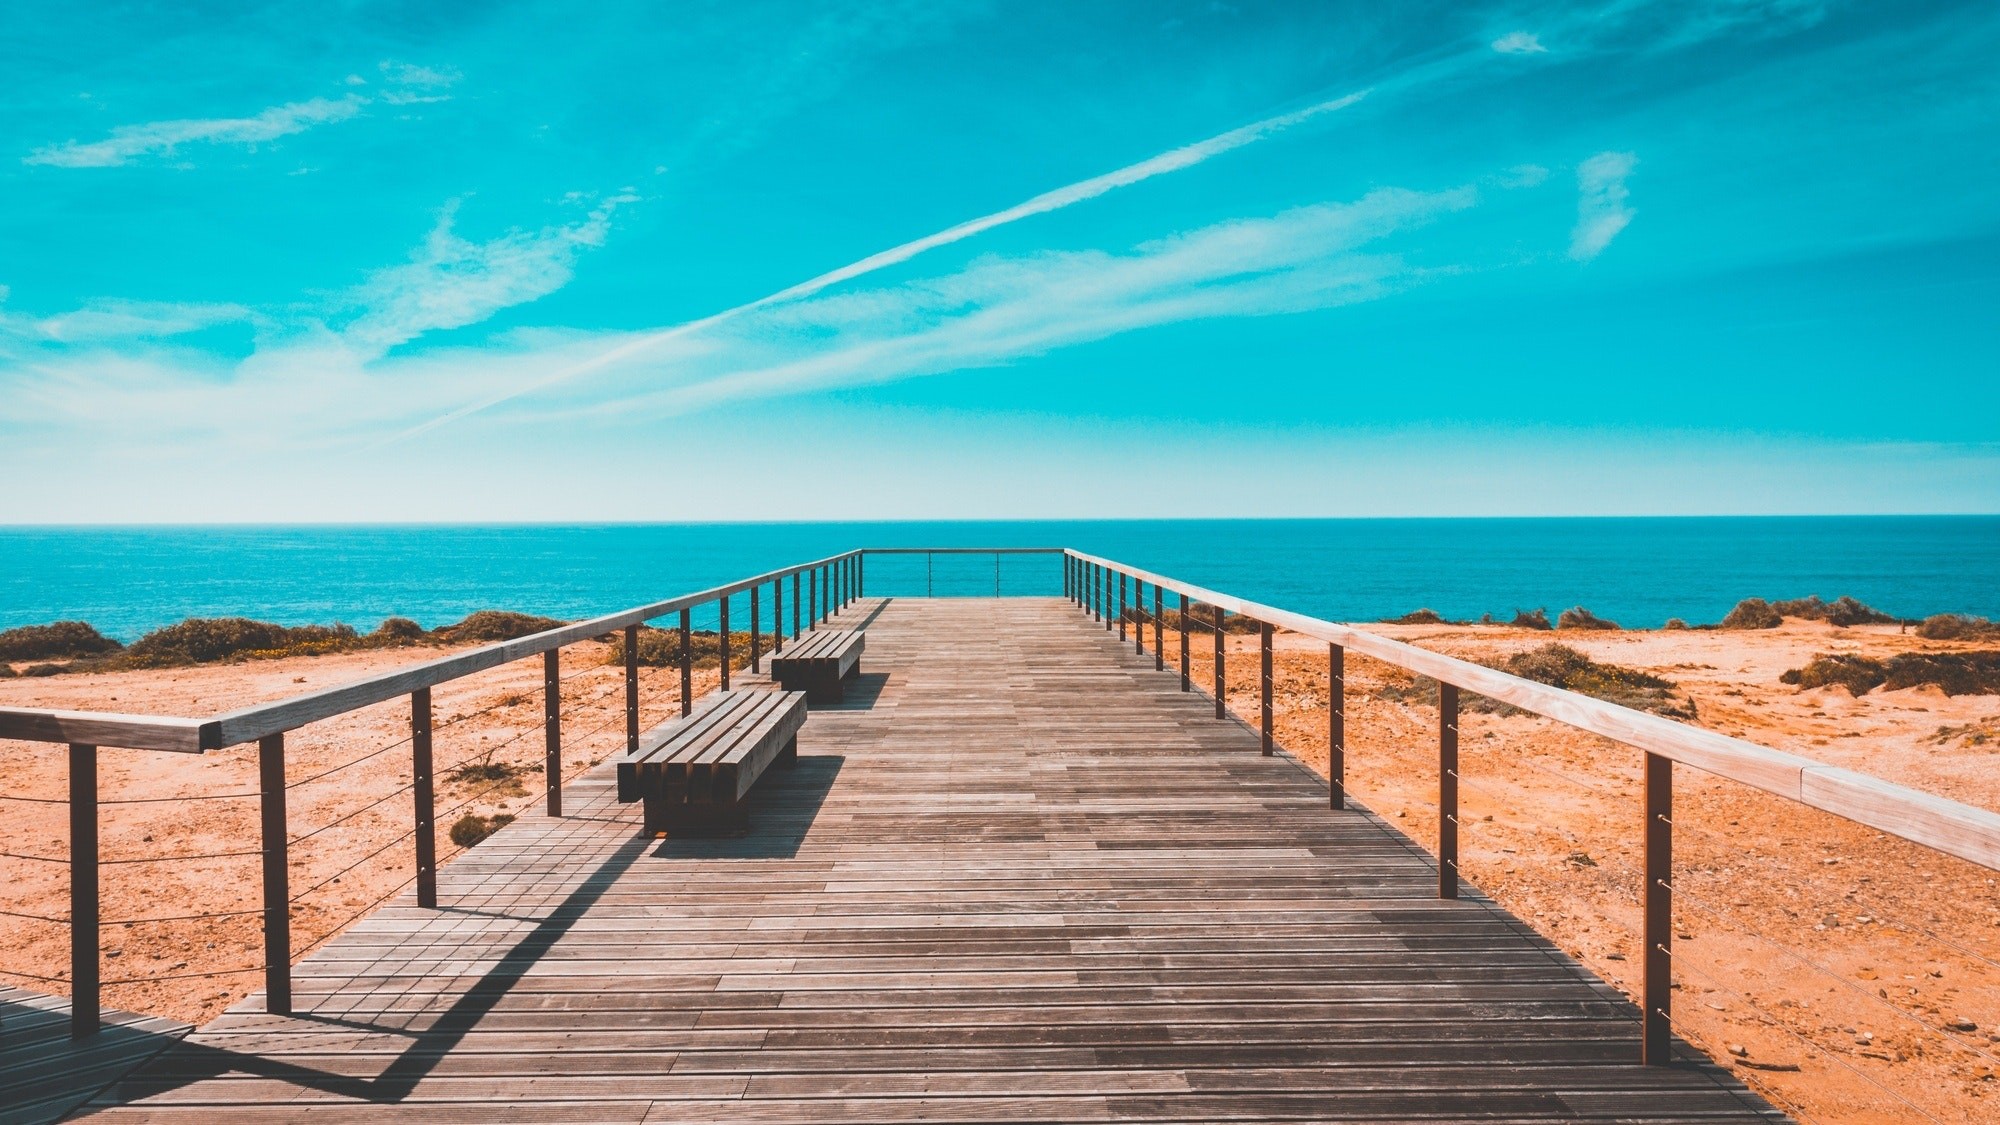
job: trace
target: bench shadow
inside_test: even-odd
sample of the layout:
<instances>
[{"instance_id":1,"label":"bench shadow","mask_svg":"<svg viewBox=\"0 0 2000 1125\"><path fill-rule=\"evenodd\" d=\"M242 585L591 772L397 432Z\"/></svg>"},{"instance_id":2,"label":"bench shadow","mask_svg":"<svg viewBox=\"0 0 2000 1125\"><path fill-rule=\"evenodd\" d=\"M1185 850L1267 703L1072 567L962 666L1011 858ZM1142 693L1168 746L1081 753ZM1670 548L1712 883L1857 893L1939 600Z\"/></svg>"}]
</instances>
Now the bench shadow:
<instances>
[{"instance_id":1,"label":"bench shadow","mask_svg":"<svg viewBox=\"0 0 2000 1125\"><path fill-rule=\"evenodd\" d=\"M887 687L890 677L889 673L866 673L857 671L845 679L842 686L843 696L841 702L827 703L812 703L810 709L814 712L862 711L873 709Z\"/></svg>"},{"instance_id":2,"label":"bench shadow","mask_svg":"<svg viewBox=\"0 0 2000 1125\"><path fill-rule=\"evenodd\" d=\"M747 796L750 831L739 837L668 837L649 853L652 858L710 859L788 859L796 856L834 784L846 758L840 755L800 755L794 769L774 768L767 770Z\"/></svg>"},{"instance_id":3,"label":"bench shadow","mask_svg":"<svg viewBox=\"0 0 2000 1125\"><path fill-rule=\"evenodd\" d=\"M29 1125L57 1121L174 1043L190 1030L184 1025L170 1025L168 1021L110 1012L96 1034L82 1041L70 1039L69 1003L53 997L38 997L34 1004L0 997L0 1124ZM114 1021L122 1019L145 1023L144 1027ZM0 994L13 992L0 985Z\"/></svg>"}]
</instances>

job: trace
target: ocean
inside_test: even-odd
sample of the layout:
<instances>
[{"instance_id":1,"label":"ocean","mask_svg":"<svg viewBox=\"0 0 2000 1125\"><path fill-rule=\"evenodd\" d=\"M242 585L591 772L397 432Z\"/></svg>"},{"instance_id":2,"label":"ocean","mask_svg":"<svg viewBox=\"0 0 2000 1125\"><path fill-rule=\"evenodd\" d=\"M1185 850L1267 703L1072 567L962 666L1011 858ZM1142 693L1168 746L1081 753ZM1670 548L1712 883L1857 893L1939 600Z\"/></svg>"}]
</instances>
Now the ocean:
<instances>
[{"instance_id":1,"label":"ocean","mask_svg":"<svg viewBox=\"0 0 2000 1125\"><path fill-rule=\"evenodd\" d=\"M1653 627L1674 616L1696 623L1716 621L1741 597L1852 596L1899 617L1962 611L2000 618L2000 516L1545 518L547 525L0 527L0 628L79 618L124 641L190 616L243 616L289 624L345 622L365 631L392 614L435 626L490 607L575 619L616 610L861 546L1068 546L1271 604L1334 620L1373 621L1424 607L1456 619L1579 605L1631 627ZM869 594L944 595L1061 592L1058 562L1048 557L988 556L884 557L868 562Z\"/></svg>"}]
</instances>

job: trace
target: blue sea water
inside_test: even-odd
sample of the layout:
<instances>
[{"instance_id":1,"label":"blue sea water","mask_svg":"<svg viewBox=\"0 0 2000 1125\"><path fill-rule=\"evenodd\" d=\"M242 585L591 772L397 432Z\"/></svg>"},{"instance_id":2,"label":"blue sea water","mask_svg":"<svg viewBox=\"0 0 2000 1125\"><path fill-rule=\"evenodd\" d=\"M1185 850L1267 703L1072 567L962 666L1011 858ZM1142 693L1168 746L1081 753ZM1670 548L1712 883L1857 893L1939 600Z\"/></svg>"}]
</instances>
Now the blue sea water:
<instances>
[{"instance_id":1,"label":"blue sea water","mask_svg":"<svg viewBox=\"0 0 2000 1125\"><path fill-rule=\"evenodd\" d=\"M365 630L394 614L434 627L487 607L570 618L606 613L860 546L1069 546L1264 602L1331 619L1369 621L1427 606L1453 618L1580 605L1630 626L1656 626L1669 617L1714 622L1741 597L1852 596L1905 618L1950 611L2000 617L2000 517L1803 517L921 522L558 526L0 527L0 628L65 619L84 619L122 640L190 616L246 616L290 624L344 622ZM869 594L991 594L996 565L989 555L871 559ZM1006 593L1059 593L1061 572L1052 557L1015 557L1001 563L996 580Z\"/></svg>"}]
</instances>

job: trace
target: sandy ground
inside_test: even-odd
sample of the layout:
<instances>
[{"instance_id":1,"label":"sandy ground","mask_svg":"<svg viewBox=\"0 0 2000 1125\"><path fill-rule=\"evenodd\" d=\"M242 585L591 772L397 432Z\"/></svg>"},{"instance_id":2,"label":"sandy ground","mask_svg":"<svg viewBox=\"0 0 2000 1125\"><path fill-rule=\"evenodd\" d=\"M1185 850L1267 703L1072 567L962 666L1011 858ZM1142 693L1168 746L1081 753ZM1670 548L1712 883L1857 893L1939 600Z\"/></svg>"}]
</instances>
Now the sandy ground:
<instances>
[{"instance_id":1,"label":"sandy ground","mask_svg":"<svg viewBox=\"0 0 2000 1125\"><path fill-rule=\"evenodd\" d=\"M2000 1107L2000 891L1990 873L1832 817L1682 768L1676 788L1678 1030L1807 1121L1992 1121ZM257 822L255 791L255 749L243 748L198 757L104 750L100 790L103 809L105 980L107 1004L201 1023L256 988L259 957ZM1634 991L1639 976L1640 754L1544 719L1469 713L1462 718L1462 871L1607 980ZM1701 725L1994 809L2000 800L2000 696L1948 698L1931 688L1851 697L1842 689L1797 691L1777 679L1818 653L1967 648L1900 635L1894 626L1848 629L1794 621L1775 631L1574 633L1560 638L1598 659L1649 670L1681 684L1698 705ZM288 740L295 949L302 954L412 879L407 704L398 701L304 729ZM456 854L444 831L458 815L530 810L541 802L541 664L527 660L437 690L440 860ZM201 715L353 679L420 657L405 650L153 672L0 681L0 704ZM1436 840L1436 711L1418 698L1385 699L1382 687L1407 675L1363 658L1348 661L1348 784L1354 797L1427 846ZM0 852L59 858L67 853L62 749L0 741L0 793L58 803L0 800ZM586 644L565 652L565 773L581 771L623 747L622 670L602 663L604 649ZM1326 647L1279 635L1275 720L1280 745L1325 772ZM65 927L0 913L0 979L58 993L68 959ZM1550 641L1550 634L1498 627L1376 626L1377 631L1455 655L1488 660ZM0 858L8 891L0 911L59 917L67 911L66 867L32 859ZM1236 636L1227 663L1231 709L1255 721L1255 636ZM642 695L648 725L678 710L676 671L644 669ZM491 759L526 770L517 786L449 780L456 766ZM1195 683L1212 683L1209 636L1194 637Z\"/></svg>"}]
</instances>

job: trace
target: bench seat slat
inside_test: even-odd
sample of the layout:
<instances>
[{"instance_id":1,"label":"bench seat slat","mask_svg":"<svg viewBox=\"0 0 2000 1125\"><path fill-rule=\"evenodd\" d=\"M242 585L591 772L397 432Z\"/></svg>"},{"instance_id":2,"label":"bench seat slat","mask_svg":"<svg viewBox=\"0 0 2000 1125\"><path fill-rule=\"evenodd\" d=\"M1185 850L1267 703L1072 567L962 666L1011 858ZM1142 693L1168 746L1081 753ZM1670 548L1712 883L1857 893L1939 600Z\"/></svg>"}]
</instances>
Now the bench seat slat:
<instances>
[{"instance_id":1,"label":"bench seat slat","mask_svg":"<svg viewBox=\"0 0 2000 1125\"><path fill-rule=\"evenodd\" d=\"M756 690L722 692L703 702L693 714L659 725L642 737L640 748L618 761L618 794L620 801L645 801L648 827L670 826L675 831L740 830L745 824L742 799L770 764L794 759L797 735L807 717L804 693Z\"/></svg>"}]
</instances>

